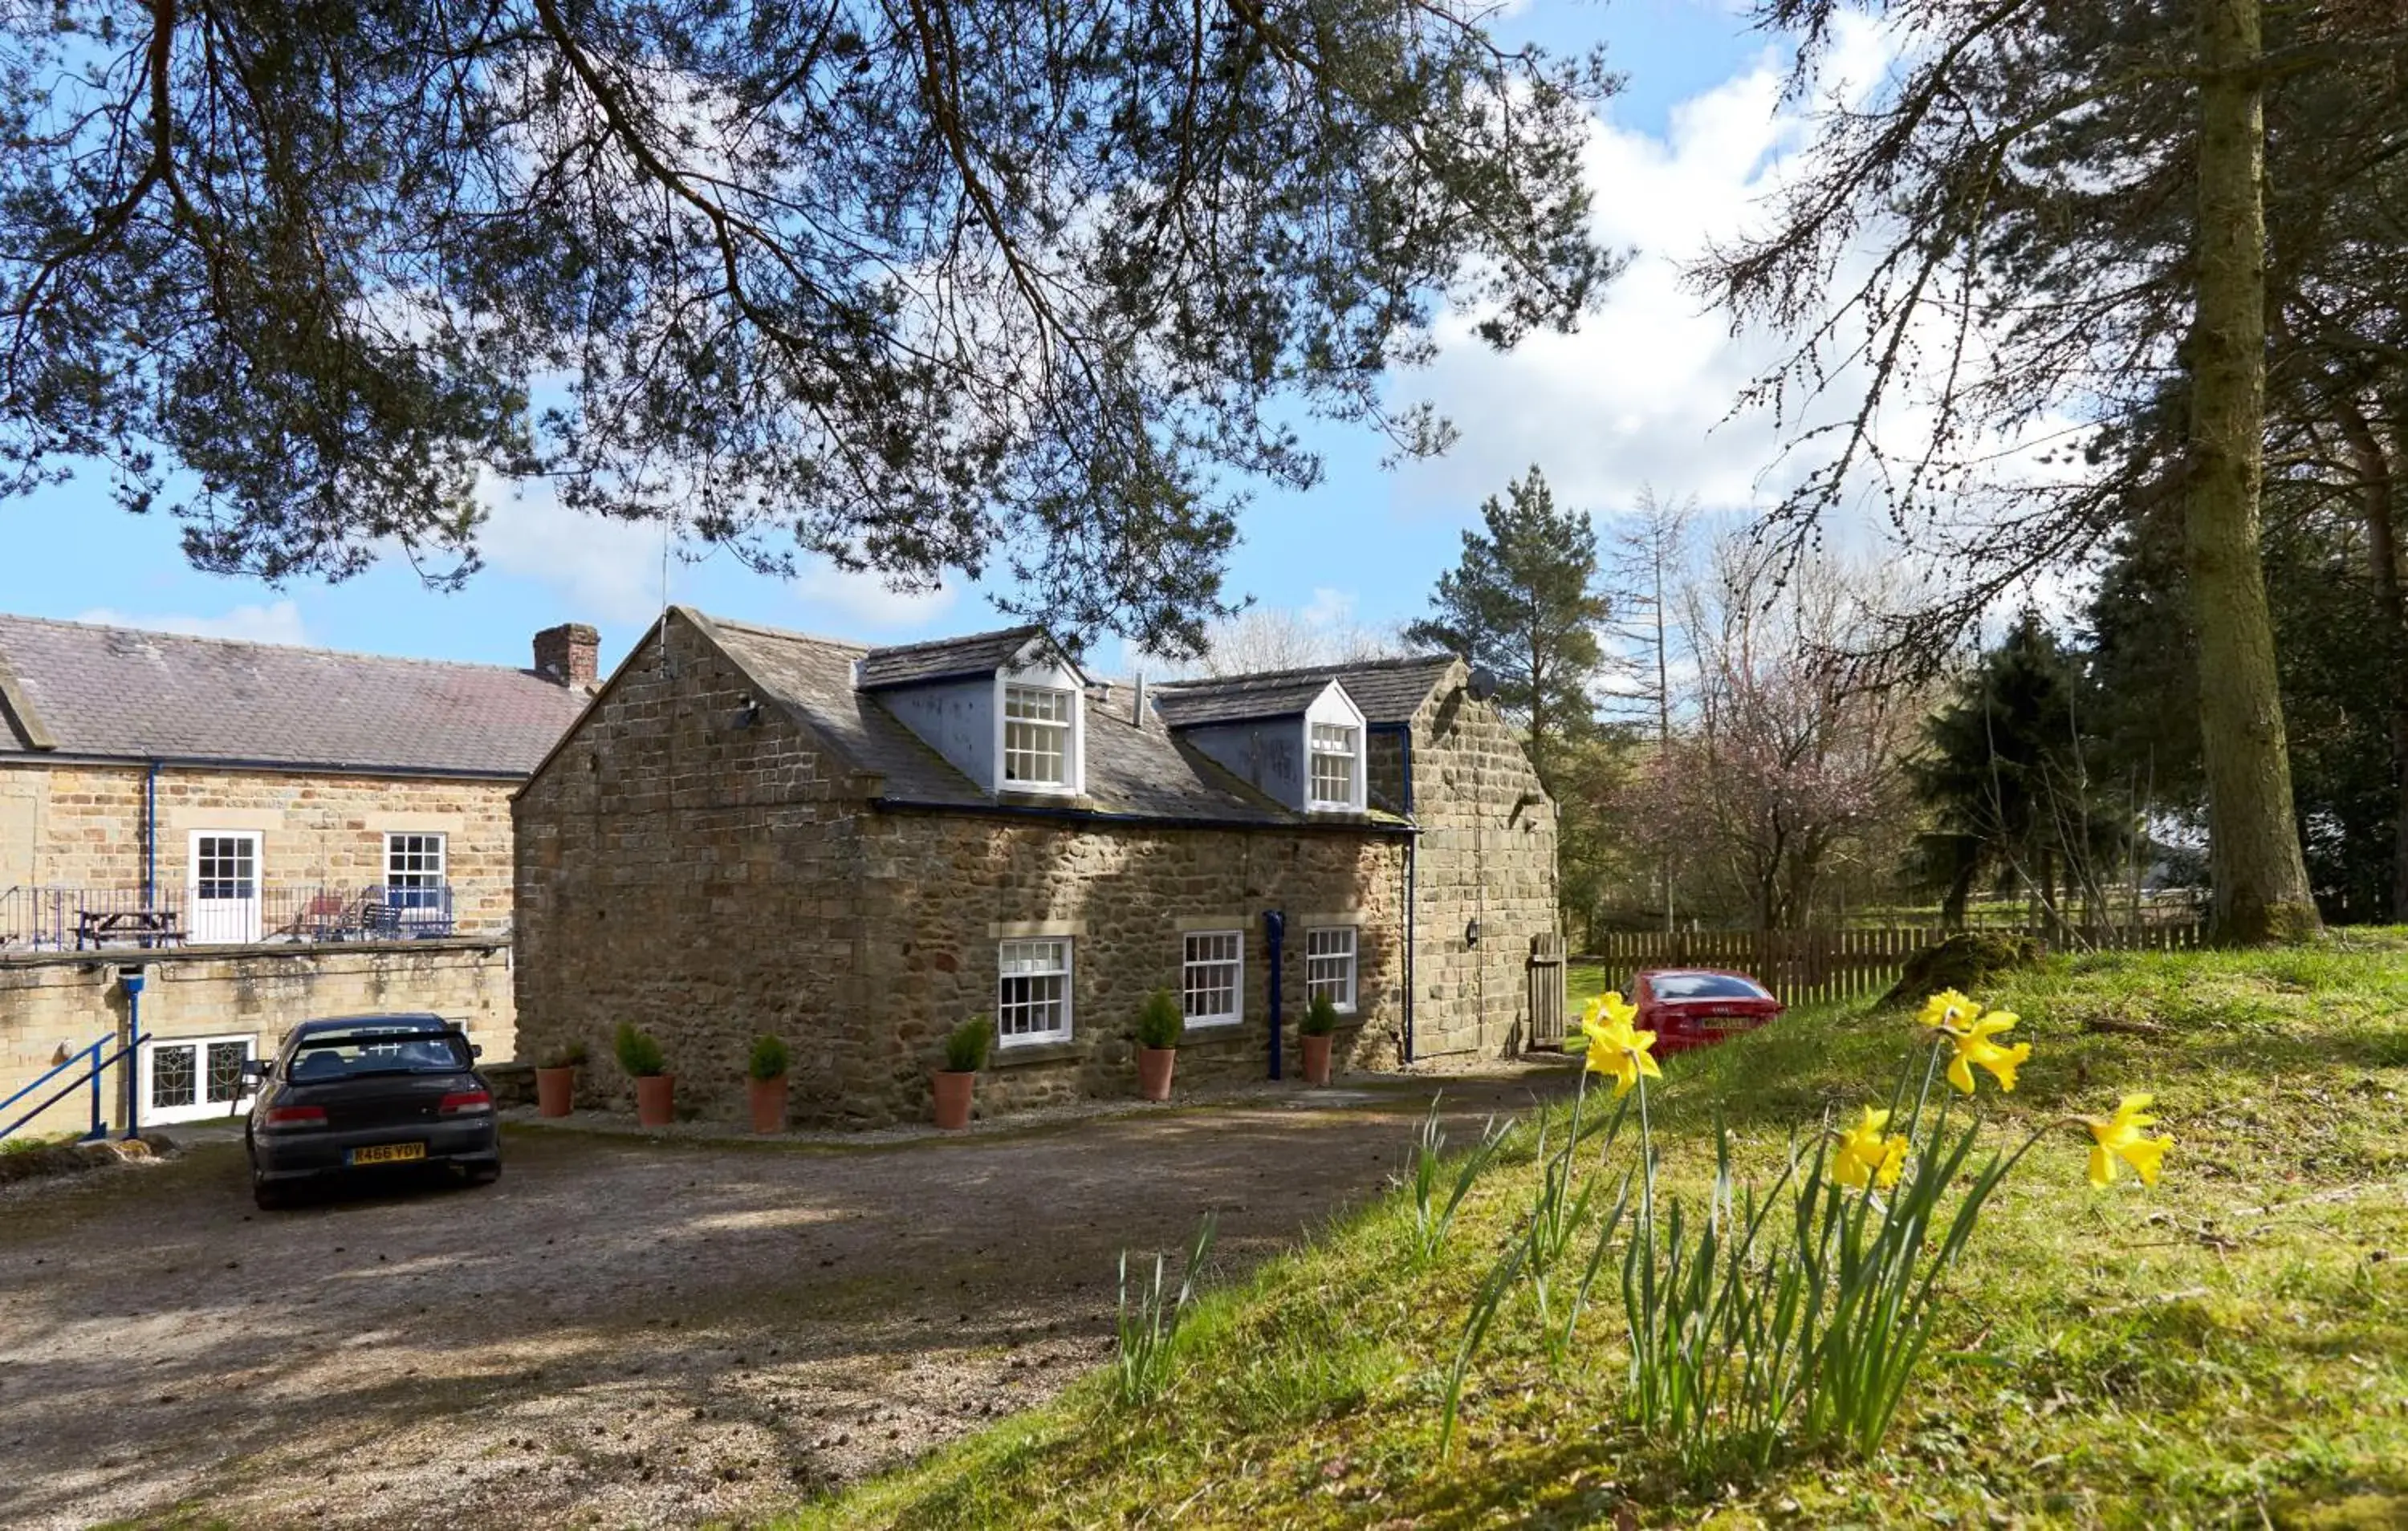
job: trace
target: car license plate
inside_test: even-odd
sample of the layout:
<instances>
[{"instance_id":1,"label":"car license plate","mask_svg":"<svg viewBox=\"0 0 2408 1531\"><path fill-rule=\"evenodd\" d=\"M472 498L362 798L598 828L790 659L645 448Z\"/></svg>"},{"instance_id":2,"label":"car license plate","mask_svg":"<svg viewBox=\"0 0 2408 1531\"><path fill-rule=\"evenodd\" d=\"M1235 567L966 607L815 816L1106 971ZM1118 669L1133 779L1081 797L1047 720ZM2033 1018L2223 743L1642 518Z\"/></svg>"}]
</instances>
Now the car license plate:
<instances>
[{"instance_id":1,"label":"car license plate","mask_svg":"<svg viewBox=\"0 0 2408 1531\"><path fill-rule=\"evenodd\" d=\"M355 1165L413 1161L424 1159L427 1146L423 1142L407 1142L361 1147L351 1151L349 1163Z\"/></svg>"},{"instance_id":2,"label":"car license plate","mask_svg":"<svg viewBox=\"0 0 2408 1531\"><path fill-rule=\"evenodd\" d=\"M1747 1024L1749 1018L1744 1012L1731 1011L1713 1011L1704 1018L1704 1024L1707 1029L1719 1030L1741 1028Z\"/></svg>"}]
</instances>

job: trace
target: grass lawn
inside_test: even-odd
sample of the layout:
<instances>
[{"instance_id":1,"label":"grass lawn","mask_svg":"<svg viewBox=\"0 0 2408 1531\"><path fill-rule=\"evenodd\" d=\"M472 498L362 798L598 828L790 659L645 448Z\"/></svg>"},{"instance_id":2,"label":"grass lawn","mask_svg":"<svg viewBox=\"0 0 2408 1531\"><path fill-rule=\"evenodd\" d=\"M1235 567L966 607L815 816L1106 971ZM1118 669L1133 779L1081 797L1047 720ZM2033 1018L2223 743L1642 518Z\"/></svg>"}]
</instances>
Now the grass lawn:
<instances>
[{"instance_id":1,"label":"grass lawn","mask_svg":"<svg viewBox=\"0 0 2408 1531\"><path fill-rule=\"evenodd\" d=\"M2106 1111L2123 1089L2151 1089L2176 1146L2159 1188L2087 1186L2080 1129L2042 1141L1997 1196L1949 1286L1949 1312L1880 1457L1793 1456L1762 1478L1696 1481L1622 1418L1627 1363L1618 1291L1599 1293L1566 1366L1551 1370L1524 1295L1508 1308L1470 1372L1462 1432L1448 1461L1436 1452L1446 1372L1471 1293L1529 1201L1528 1156L1489 1172L1434 1264L1414 1268L1411 1202L1398 1193L1204 1302L1178 1338L1176 1380L1151 1410L1122 1409L1103 1375L909 1469L798 1510L790 1526L2036 1525L2408 1527L2408 933L2350 934L2311 952L2061 958L1976 997L2020 1012L2034 1054L2012 1096L1983 1090L2002 1139L2071 1109ZM1743 1177L1777 1165L1792 1128L1887 1095L1912 1026L1859 1005L1796 1012L1769 1031L1667 1061L1654 1116L1670 1184L1694 1196L1711 1173L1713 1116L1732 1123Z\"/></svg>"}]
</instances>

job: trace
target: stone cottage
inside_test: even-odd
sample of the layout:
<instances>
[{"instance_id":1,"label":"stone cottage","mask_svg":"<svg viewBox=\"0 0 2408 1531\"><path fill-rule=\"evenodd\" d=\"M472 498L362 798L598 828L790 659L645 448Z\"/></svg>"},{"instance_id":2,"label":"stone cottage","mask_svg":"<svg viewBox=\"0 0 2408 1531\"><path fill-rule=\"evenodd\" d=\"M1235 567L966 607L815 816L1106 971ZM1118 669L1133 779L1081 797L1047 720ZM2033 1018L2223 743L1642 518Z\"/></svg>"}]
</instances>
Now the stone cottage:
<instances>
[{"instance_id":1,"label":"stone cottage","mask_svg":"<svg viewBox=\"0 0 2408 1531\"><path fill-rule=\"evenodd\" d=\"M595 1103L623 1094L608 1048L617 1023L634 1021L664 1042L684 1108L735 1115L752 1039L773 1033L793 1049L792 1106L798 1121L867 1124L924 1117L943 1036L968 1015L993 1015L1000 1037L979 1094L982 1111L1134 1089L1132 1020L1149 992L1179 994L1189 1020L1179 1076L1187 1081L1277 1077L1296 1055L1295 1023L1314 993L1339 1008L1340 1066L1377 1068L1421 1057L1494 1055L1522 1041L1531 937L1555 931L1555 817L1511 731L1445 656L1146 689L1095 680L1034 626L912 646L868 648L721 620L678 607L665 614L517 796L518 1025L522 1058L582 1042L595 1061L582 1084Z\"/></svg>"},{"instance_id":2,"label":"stone cottage","mask_svg":"<svg viewBox=\"0 0 2408 1531\"><path fill-rule=\"evenodd\" d=\"M494 1059L509 1055L510 795L591 698L595 673L595 630L570 623L536 636L532 667L422 661L0 615L0 1099L131 1021L121 969L144 973L139 1017L150 1039L136 1059L141 1121L153 1123L227 1114L239 1098L239 1066L308 1015L378 1009L429 1009L463 1021ZM89 1105L70 1099L33 1130L89 1126ZM0 1129L40 1101L0 1111Z\"/></svg>"}]
</instances>

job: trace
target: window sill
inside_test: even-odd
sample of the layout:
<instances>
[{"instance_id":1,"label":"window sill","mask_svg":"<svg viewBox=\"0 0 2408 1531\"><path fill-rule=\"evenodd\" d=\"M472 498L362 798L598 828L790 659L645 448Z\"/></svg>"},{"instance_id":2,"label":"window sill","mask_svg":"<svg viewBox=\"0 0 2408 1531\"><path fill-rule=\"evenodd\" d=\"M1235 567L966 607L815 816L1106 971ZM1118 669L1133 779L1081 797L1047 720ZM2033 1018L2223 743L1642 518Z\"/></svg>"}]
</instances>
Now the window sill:
<instances>
[{"instance_id":1,"label":"window sill","mask_svg":"<svg viewBox=\"0 0 2408 1531\"><path fill-rule=\"evenodd\" d=\"M1243 1031L1244 1018L1240 1016L1205 1021L1189 1020L1185 1023L1184 1031L1190 1035L1199 1035L1209 1037Z\"/></svg>"},{"instance_id":2,"label":"window sill","mask_svg":"<svg viewBox=\"0 0 2408 1531\"><path fill-rule=\"evenodd\" d=\"M1082 1059L1085 1056L1085 1048L1073 1037L1065 1037L1057 1040L999 1045L993 1050L988 1060L988 1068L995 1069Z\"/></svg>"}]
</instances>

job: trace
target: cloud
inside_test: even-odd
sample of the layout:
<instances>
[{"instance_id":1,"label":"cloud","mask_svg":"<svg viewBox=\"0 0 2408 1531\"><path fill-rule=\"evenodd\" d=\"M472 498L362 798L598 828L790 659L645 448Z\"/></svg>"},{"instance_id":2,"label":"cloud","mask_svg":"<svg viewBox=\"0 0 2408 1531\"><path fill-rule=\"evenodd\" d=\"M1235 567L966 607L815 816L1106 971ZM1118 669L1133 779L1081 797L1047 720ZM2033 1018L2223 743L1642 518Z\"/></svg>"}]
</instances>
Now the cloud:
<instances>
[{"instance_id":1,"label":"cloud","mask_svg":"<svg viewBox=\"0 0 2408 1531\"><path fill-rule=\"evenodd\" d=\"M900 591L890 588L878 575L842 571L822 560L809 560L792 582L793 593L815 613L822 612L842 620L830 622L815 618L804 624L816 630L896 629L924 625L954 606L958 591L949 583L929 591Z\"/></svg>"},{"instance_id":2,"label":"cloud","mask_svg":"<svg viewBox=\"0 0 2408 1531\"><path fill-rule=\"evenodd\" d=\"M1799 422L1782 428L1767 411L1732 412L1742 390L1789 354L1791 340L1754 327L1736 331L1681 281L1681 267L1714 245L1762 227L1770 199L1799 168L1814 127L1806 106L1783 100L1786 61L1768 50L1739 74L1675 106L1661 137L1599 117L1584 153L1596 234L1605 245L1632 252L1630 263L1576 334L1537 333L1503 355L1476 339L1477 313L1454 312L1440 322L1438 359L1403 391L1431 400L1462 432L1447 457L1411 465L1399 475L1398 501L1407 511L1442 511L1458 518L1536 462L1547 475L1560 503L1611 513L1628 509L1643 487L1674 503L1692 496L1708 510L1761 511L1797 484L1815 459L1783 455ZM1889 75L1898 41L1871 21L1843 16L1817 100L1858 100ZM1885 403L1878 426L1885 442L1909 448L1933 418L1918 398ZM1842 369L1809 423L1839 418L1855 406L1856 374Z\"/></svg>"},{"instance_id":3,"label":"cloud","mask_svg":"<svg viewBox=\"0 0 2408 1531\"><path fill-rule=\"evenodd\" d=\"M1310 599L1298 613L1308 625L1321 629L1343 628L1353 624L1358 599L1354 594L1326 587L1315 587Z\"/></svg>"},{"instance_id":4,"label":"cloud","mask_svg":"<svg viewBox=\"0 0 2408 1531\"><path fill-rule=\"evenodd\" d=\"M103 607L82 611L75 620L82 622L191 636L302 646L310 642L302 615L295 602L288 599L271 603L239 606L220 616L129 614Z\"/></svg>"},{"instance_id":5,"label":"cloud","mask_svg":"<svg viewBox=\"0 0 2408 1531\"><path fill-rule=\"evenodd\" d=\"M479 534L479 546L489 567L531 579L562 593L582 620L626 624L644 624L661 609L663 534L661 525L598 517L564 507L548 485L516 486L489 474L478 489L488 516Z\"/></svg>"}]
</instances>

